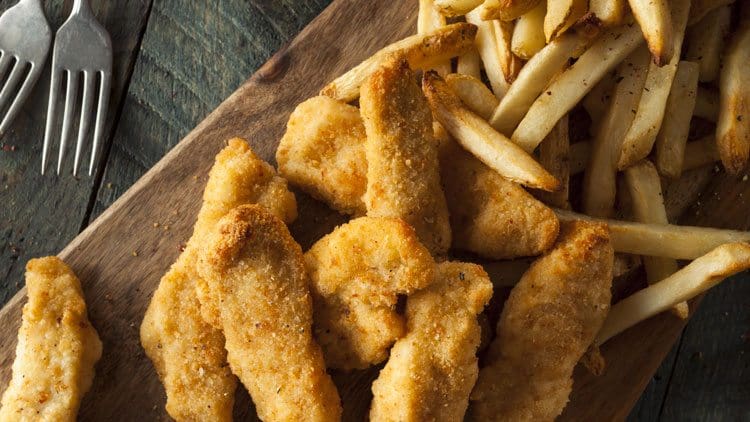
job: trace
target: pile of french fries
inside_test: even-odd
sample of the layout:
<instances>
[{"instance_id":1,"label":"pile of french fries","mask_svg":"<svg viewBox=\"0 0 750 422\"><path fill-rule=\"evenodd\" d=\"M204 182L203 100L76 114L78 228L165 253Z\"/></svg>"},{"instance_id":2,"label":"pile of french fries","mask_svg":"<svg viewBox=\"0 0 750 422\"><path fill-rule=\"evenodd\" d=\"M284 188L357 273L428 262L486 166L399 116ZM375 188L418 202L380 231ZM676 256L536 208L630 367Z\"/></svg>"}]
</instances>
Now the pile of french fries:
<instances>
[{"instance_id":1,"label":"pile of french fries","mask_svg":"<svg viewBox=\"0 0 750 422\"><path fill-rule=\"evenodd\" d=\"M745 67L750 65L750 3L720 0L419 0L418 34L388 46L326 86L320 93L348 103L357 99L362 81L383 63L397 55L406 59L412 68L424 71L423 86L436 120L464 148L503 177L533 190L538 198L555 209L560 220L585 219L608 223L619 260L626 254L640 255L651 286L614 305L595 344L599 344L638 322L670 308L682 319L690 313L686 302L728 276L750 268L750 232L672 225L668 220L661 184L678 180L686 171L714 165L719 160L728 173L741 176L750 157L750 72ZM591 120L585 138L571 144L569 119L581 107ZM699 120L715 126L715 132L692 141L690 125ZM569 180L583 172L580 195L570 196ZM629 197L627 209L617 205L620 196ZM678 260L694 260L683 268ZM475 34L463 21L476 27ZM626 215L630 221L615 219Z\"/></svg>"}]
</instances>

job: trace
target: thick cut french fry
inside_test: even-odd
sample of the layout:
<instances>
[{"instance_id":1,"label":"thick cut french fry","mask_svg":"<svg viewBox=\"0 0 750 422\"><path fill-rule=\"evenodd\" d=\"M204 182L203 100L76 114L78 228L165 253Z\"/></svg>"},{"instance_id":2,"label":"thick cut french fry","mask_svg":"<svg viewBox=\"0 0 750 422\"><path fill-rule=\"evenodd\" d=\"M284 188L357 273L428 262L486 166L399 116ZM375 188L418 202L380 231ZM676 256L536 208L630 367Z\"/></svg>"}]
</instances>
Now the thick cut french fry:
<instances>
[{"instance_id":1,"label":"thick cut french fry","mask_svg":"<svg viewBox=\"0 0 750 422\"><path fill-rule=\"evenodd\" d=\"M696 100L694 110L694 116L702 118L711 122L717 122L719 111L719 104L720 100L718 91L712 89L699 86L697 90Z\"/></svg>"},{"instance_id":2,"label":"thick cut french fry","mask_svg":"<svg viewBox=\"0 0 750 422\"><path fill-rule=\"evenodd\" d=\"M453 17L456 16L464 15L482 4L483 0L433 0L438 10L445 16Z\"/></svg>"},{"instance_id":3,"label":"thick cut french fry","mask_svg":"<svg viewBox=\"0 0 750 422\"><path fill-rule=\"evenodd\" d=\"M358 98L360 87L367 77L395 55L401 56L407 60L411 68L420 69L430 68L435 64L463 54L473 47L477 29L474 25L463 23L455 23L444 27L427 34L417 34L398 41L382 49L352 69L337 78L322 89L319 93L348 103Z\"/></svg>"},{"instance_id":4,"label":"thick cut french fry","mask_svg":"<svg viewBox=\"0 0 750 422\"><path fill-rule=\"evenodd\" d=\"M653 56L654 62L657 66L663 66L670 62L675 53L679 55L680 49L675 46L673 39L676 35L674 32L673 18L674 12L670 12L670 5L674 6L674 3L680 3L679 0L670 2L666 0L629 0L630 7L636 20L642 29L644 37ZM689 0L687 0L687 9L685 13L689 12L690 4Z\"/></svg>"},{"instance_id":5,"label":"thick cut french fry","mask_svg":"<svg viewBox=\"0 0 750 422\"><path fill-rule=\"evenodd\" d=\"M527 112L536 99L555 75L560 72L571 57L577 57L581 49L585 44L585 40L579 35L570 33L556 39L541 50L525 65L493 114L490 123L495 129L504 134L510 135Z\"/></svg>"},{"instance_id":6,"label":"thick cut french fry","mask_svg":"<svg viewBox=\"0 0 750 422\"><path fill-rule=\"evenodd\" d=\"M588 162L584 177L582 198L583 202L583 209L586 214L598 217L610 217L614 210L616 195L616 176L617 172L616 163L623 140L634 115L633 111L639 100L647 74L649 63L649 52L645 45L631 54L618 68L616 75L617 83L611 96L609 105L597 129L596 135L592 142L591 157Z\"/></svg>"},{"instance_id":7,"label":"thick cut french fry","mask_svg":"<svg viewBox=\"0 0 750 422\"><path fill-rule=\"evenodd\" d=\"M644 223L668 224L667 216L662 191L660 178L655 166L650 161L643 161L625 170L625 180L631 199L632 211L636 221ZM671 258L655 257L642 257L649 285L673 275L678 269L677 261ZM683 320L688 317L688 305L685 301L676 305L672 311Z\"/></svg>"},{"instance_id":8,"label":"thick cut french fry","mask_svg":"<svg viewBox=\"0 0 750 422\"><path fill-rule=\"evenodd\" d=\"M446 18L438 10L435 4L434 0L419 0L419 7L417 23L417 34L427 34L446 26ZM431 69L436 71L442 76L444 76L452 71L450 59L448 59L434 64Z\"/></svg>"},{"instance_id":9,"label":"thick cut french fry","mask_svg":"<svg viewBox=\"0 0 750 422\"><path fill-rule=\"evenodd\" d=\"M685 153L683 164L683 171L690 170L712 165L721 159L716 145L715 138L712 134L699 140L687 143Z\"/></svg>"},{"instance_id":10,"label":"thick cut french fry","mask_svg":"<svg viewBox=\"0 0 750 422\"><path fill-rule=\"evenodd\" d=\"M737 174L744 169L750 156L750 73L747 68L750 63L750 12L740 24L740 28L734 35L725 55L719 84L720 104L716 130L716 140L722 162L727 171L733 174Z\"/></svg>"},{"instance_id":11,"label":"thick cut french fry","mask_svg":"<svg viewBox=\"0 0 750 422\"><path fill-rule=\"evenodd\" d=\"M596 136L598 129L609 106L611 97L617 80L617 72L606 74L583 99L581 103L592 121L589 127L589 132L592 136Z\"/></svg>"},{"instance_id":12,"label":"thick cut french fry","mask_svg":"<svg viewBox=\"0 0 750 422\"><path fill-rule=\"evenodd\" d=\"M727 230L703 227L682 226L666 224L651 224L605 219L598 219L581 214L555 209L557 215L561 222L579 219L583 220L603 222L609 225L614 249L618 252L649 256L664 257L679 259L694 259L703 255L722 244L733 242L750 242L750 232Z\"/></svg>"},{"instance_id":13,"label":"thick cut french fry","mask_svg":"<svg viewBox=\"0 0 750 422\"><path fill-rule=\"evenodd\" d=\"M634 120L624 140L618 166L621 170L639 161L647 156L652 149L664 117L666 104L679 61L679 53L682 47L688 13L690 6L690 0L674 0L670 2L672 10L672 35L671 39L673 51L677 52L668 62L651 64Z\"/></svg>"},{"instance_id":14,"label":"thick cut french fry","mask_svg":"<svg viewBox=\"0 0 750 422\"><path fill-rule=\"evenodd\" d=\"M502 71L506 81L509 85L515 80L523 64L521 60L513 53L511 48L512 36L515 26L513 22L506 22L498 20L493 20L494 31L496 38L496 44L498 49Z\"/></svg>"},{"instance_id":15,"label":"thick cut french fry","mask_svg":"<svg viewBox=\"0 0 750 422\"><path fill-rule=\"evenodd\" d=\"M473 77L477 79L481 79L481 59L476 48L472 48L468 51L457 58L457 73Z\"/></svg>"},{"instance_id":16,"label":"thick cut french fry","mask_svg":"<svg viewBox=\"0 0 750 422\"><path fill-rule=\"evenodd\" d=\"M588 163L591 152L591 146L589 142L575 142L570 147L570 160L569 164L570 168L570 174L573 175L578 174L584 171Z\"/></svg>"},{"instance_id":17,"label":"thick cut french fry","mask_svg":"<svg viewBox=\"0 0 750 422\"><path fill-rule=\"evenodd\" d=\"M696 62L680 61L666 105L665 114L655 145L656 166L660 174L672 178L678 178L682 171L686 143L688 138L691 119L694 111L700 66Z\"/></svg>"},{"instance_id":18,"label":"thick cut french fry","mask_svg":"<svg viewBox=\"0 0 750 422\"><path fill-rule=\"evenodd\" d=\"M626 25L608 30L585 52L579 57L578 61L556 79L534 102L512 135L512 140L527 151L533 151L561 117L569 111L610 71L634 50L643 40L640 28L633 24L632 26Z\"/></svg>"},{"instance_id":19,"label":"thick cut french fry","mask_svg":"<svg viewBox=\"0 0 750 422\"><path fill-rule=\"evenodd\" d=\"M688 29L686 37L687 49L686 55L686 60L698 62L700 66L700 82L712 82L718 77L720 65L720 57L723 50L725 40L730 28L731 9L728 5L713 10L697 23Z\"/></svg>"},{"instance_id":20,"label":"thick cut french fry","mask_svg":"<svg viewBox=\"0 0 750 422\"><path fill-rule=\"evenodd\" d=\"M695 260L670 277L641 290L617 303L612 307L594 343L600 345L616 335L640 322L664 311L679 303L695 297L713 287L728 277L745 270L750 269L750 246L746 243L731 243L719 246Z\"/></svg>"},{"instance_id":21,"label":"thick cut french fry","mask_svg":"<svg viewBox=\"0 0 750 422\"><path fill-rule=\"evenodd\" d=\"M610 27L620 25L623 21L625 14L625 0L589 0L589 12L595 16L604 27Z\"/></svg>"},{"instance_id":22,"label":"thick cut french fry","mask_svg":"<svg viewBox=\"0 0 750 422\"><path fill-rule=\"evenodd\" d=\"M521 16L516 23L513 34L511 44L511 49L515 55L526 60L530 59L546 45L546 41L544 33L544 18L546 14L546 2L540 2L535 8Z\"/></svg>"},{"instance_id":23,"label":"thick cut french fry","mask_svg":"<svg viewBox=\"0 0 750 422\"><path fill-rule=\"evenodd\" d=\"M688 22L691 25L695 24L698 22L709 13L715 9L724 6L729 5L735 2L735 0L693 0L691 6L690 14Z\"/></svg>"},{"instance_id":24,"label":"thick cut french fry","mask_svg":"<svg viewBox=\"0 0 750 422\"><path fill-rule=\"evenodd\" d=\"M486 120L491 116L498 104L497 99L481 80L475 78L470 76L459 74L450 74L445 77L445 81L453 91L470 110L481 117Z\"/></svg>"},{"instance_id":25,"label":"thick cut french fry","mask_svg":"<svg viewBox=\"0 0 750 422\"><path fill-rule=\"evenodd\" d=\"M498 37L496 33L496 26L493 21L486 21L482 20L479 13L479 9L475 9L466 15L466 21L477 26L477 31L475 44L494 94L500 99L504 96L509 86L509 84L505 76L503 64L504 60L498 41Z\"/></svg>"},{"instance_id":26,"label":"thick cut french fry","mask_svg":"<svg viewBox=\"0 0 750 422\"><path fill-rule=\"evenodd\" d=\"M540 3L540 0L485 0L481 8L481 17L484 19L498 19L508 21L516 19L531 10Z\"/></svg>"},{"instance_id":27,"label":"thick cut french fry","mask_svg":"<svg viewBox=\"0 0 750 422\"><path fill-rule=\"evenodd\" d=\"M556 125L550 133L540 145L539 150L539 160L541 165L560 181L560 188L554 192L541 192L536 195L541 201L551 206L566 209L570 209L569 195L569 185L570 169L569 165L570 151L568 116L566 115L558 121Z\"/></svg>"},{"instance_id":28,"label":"thick cut french fry","mask_svg":"<svg viewBox=\"0 0 750 422\"><path fill-rule=\"evenodd\" d=\"M544 32L547 43L562 34L582 17L586 14L588 7L588 0L556 0L547 3L547 9L544 21Z\"/></svg>"},{"instance_id":29,"label":"thick cut french fry","mask_svg":"<svg viewBox=\"0 0 750 422\"><path fill-rule=\"evenodd\" d=\"M526 186L551 191L556 190L559 186L559 181L542 167L535 159L504 136L493 129L485 120L468 110L440 77L432 71L424 74L423 87L435 117L456 140L466 149L487 165L507 179Z\"/></svg>"}]
</instances>

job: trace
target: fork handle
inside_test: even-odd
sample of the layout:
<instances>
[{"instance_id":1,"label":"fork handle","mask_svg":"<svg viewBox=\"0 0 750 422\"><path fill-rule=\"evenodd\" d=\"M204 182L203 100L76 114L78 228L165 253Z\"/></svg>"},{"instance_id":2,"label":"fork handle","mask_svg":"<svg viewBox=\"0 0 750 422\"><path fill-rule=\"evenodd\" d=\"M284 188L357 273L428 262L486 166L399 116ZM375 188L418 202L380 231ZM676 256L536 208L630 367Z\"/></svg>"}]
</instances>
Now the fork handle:
<instances>
[{"instance_id":1,"label":"fork handle","mask_svg":"<svg viewBox=\"0 0 750 422\"><path fill-rule=\"evenodd\" d=\"M41 10L43 10L43 4L42 0L21 0L17 3L36 7Z\"/></svg>"},{"instance_id":2,"label":"fork handle","mask_svg":"<svg viewBox=\"0 0 750 422\"><path fill-rule=\"evenodd\" d=\"M89 2L88 0L74 0L74 2L71 15L72 14L91 15L92 13Z\"/></svg>"}]
</instances>

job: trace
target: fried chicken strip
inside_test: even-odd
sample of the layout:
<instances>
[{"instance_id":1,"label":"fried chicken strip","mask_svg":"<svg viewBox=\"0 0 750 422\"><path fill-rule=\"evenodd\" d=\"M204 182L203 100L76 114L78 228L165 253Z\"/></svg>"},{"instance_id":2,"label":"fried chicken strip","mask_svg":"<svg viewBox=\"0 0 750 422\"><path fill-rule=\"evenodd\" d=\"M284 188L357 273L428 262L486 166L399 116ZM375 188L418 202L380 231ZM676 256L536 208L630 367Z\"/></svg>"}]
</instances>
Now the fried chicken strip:
<instances>
[{"instance_id":1,"label":"fried chicken strip","mask_svg":"<svg viewBox=\"0 0 750 422\"><path fill-rule=\"evenodd\" d=\"M442 255L449 249L451 238L448 211L440 181L437 144L433 138L432 113L406 61L393 59L373 73L361 87L360 105L367 136L365 147L368 168L367 173L367 189L364 199L369 217L399 217L414 227L422 242L433 254Z\"/></svg>"},{"instance_id":2,"label":"fried chicken strip","mask_svg":"<svg viewBox=\"0 0 750 422\"><path fill-rule=\"evenodd\" d=\"M512 291L498 322L497 335L488 352L488 365L480 371L479 378L471 397L471 413L475 420L552 421L563 411L572 387L572 375L574 367L592 343L608 312L611 299L613 253L606 225L580 222L562 224L560 236L555 247L532 265Z\"/></svg>"},{"instance_id":3,"label":"fried chicken strip","mask_svg":"<svg viewBox=\"0 0 750 422\"><path fill-rule=\"evenodd\" d=\"M56 256L29 260L26 266L26 281L28 301L23 310L23 316L16 349L16 357L12 367L12 379L2 398L2 407L0 411L0 421L75 421L82 397L90 389L94 376L94 366L101 356L102 344L95 330L88 320L86 306L79 280L68 266Z\"/></svg>"},{"instance_id":4,"label":"fried chicken strip","mask_svg":"<svg viewBox=\"0 0 750 422\"><path fill-rule=\"evenodd\" d=\"M511 259L519 257L538 255L551 247L557 236L559 229L559 222L553 211L535 198L517 183L505 179L462 148L446 135L440 142L440 169L443 187L449 208L454 248L469 251L490 259Z\"/></svg>"},{"instance_id":5,"label":"fried chicken strip","mask_svg":"<svg viewBox=\"0 0 750 422\"><path fill-rule=\"evenodd\" d=\"M434 279L434 262L429 252L420 242L413 228L400 219L390 218L361 217L339 227L315 243L305 255L305 264L311 279L311 288L313 295L315 336L323 349L327 366L342 369L361 369L383 361L388 355L388 350L394 342L405 334L406 328L404 318L395 311L399 294L410 294L431 284Z\"/></svg>"},{"instance_id":6,"label":"fried chicken strip","mask_svg":"<svg viewBox=\"0 0 750 422\"><path fill-rule=\"evenodd\" d=\"M290 116L285 134L282 138L276 153L276 157L281 175L313 197L326 203L334 209L345 214L364 215L366 211L362 200L367 184L367 164L364 148L366 138L364 125L358 108L325 96L317 96L309 99L297 106Z\"/></svg>"},{"instance_id":7,"label":"fried chicken strip","mask_svg":"<svg viewBox=\"0 0 750 422\"><path fill-rule=\"evenodd\" d=\"M482 267L474 264L455 262L437 264L435 284L410 296L407 301L406 315L408 328L406 336L398 340L392 348L390 358L371 388L374 396L370 413L370 421L418 422L423 421L462 421L467 408L470 394L478 375L478 369L476 353L480 342L481 330L476 318L492 296L492 283Z\"/></svg>"},{"instance_id":8,"label":"fried chicken strip","mask_svg":"<svg viewBox=\"0 0 750 422\"><path fill-rule=\"evenodd\" d=\"M201 249L198 270L212 292L211 298L220 304L220 323L226 339L227 357L230 367L249 391L261 421L329 421L341 419L341 408L338 393L326 370L322 352L312 335L312 303L301 248L294 240L283 222L258 205L244 205L234 209L221 219Z\"/></svg>"},{"instance_id":9,"label":"fried chicken strip","mask_svg":"<svg viewBox=\"0 0 750 422\"><path fill-rule=\"evenodd\" d=\"M211 306L202 306L195 292L200 280L196 272L197 246L205 242L208 233L222 216L237 205L258 202L286 221L292 221L296 216L296 204L293 194L288 191L284 180L276 176L273 168L255 155L245 141L233 138L217 156L203 195L203 203L194 228L194 232L185 249L167 273L163 276L147 310L140 329L141 342L147 355L151 359L167 393L166 409L170 416L179 421L206 420L231 421L235 390L237 382L226 362L225 339L220 329L206 322L201 312L214 319L217 309ZM208 297L209 293L204 285L203 295Z\"/></svg>"}]
</instances>

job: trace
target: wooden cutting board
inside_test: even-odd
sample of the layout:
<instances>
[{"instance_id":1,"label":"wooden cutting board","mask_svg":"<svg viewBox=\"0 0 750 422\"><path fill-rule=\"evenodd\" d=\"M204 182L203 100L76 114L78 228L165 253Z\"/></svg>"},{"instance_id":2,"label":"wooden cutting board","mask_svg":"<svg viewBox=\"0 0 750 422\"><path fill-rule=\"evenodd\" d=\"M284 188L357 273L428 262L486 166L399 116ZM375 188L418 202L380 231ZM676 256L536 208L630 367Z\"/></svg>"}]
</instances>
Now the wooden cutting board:
<instances>
[{"instance_id":1,"label":"wooden cutting board","mask_svg":"<svg viewBox=\"0 0 750 422\"><path fill-rule=\"evenodd\" d=\"M82 403L79 419L103 421L168 419L163 410L165 395L153 368L139 344L139 325L153 290L191 232L209 167L227 138L238 136L248 139L258 154L273 163L275 150L289 114L298 103L314 94L326 83L387 44L415 32L417 2L336 0L286 47L280 51L58 255L72 266L83 282L91 319L104 342L104 351L91 392ZM597 378L580 369L576 372L574 390L563 418L569 420L624 420L685 324L666 313L647 321L613 339L602 349L608 365L605 374ZM750 196L750 183L741 183L721 173L699 172L674 199L685 207L698 187L707 186L711 195L704 195L699 208L690 209L690 223L745 229L750 222L744 197ZM345 219L305 195L297 194L300 218L291 228L304 249ZM377 369L349 374L334 374L345 407L345 420L362 420L370 404L370 382L377 374ZM0 385L7 386L25 294L23 289L0 311ZM254 419L254 413L247 394L240 390L235 408L236 420Z\"/></svg>"}]
</instances>

